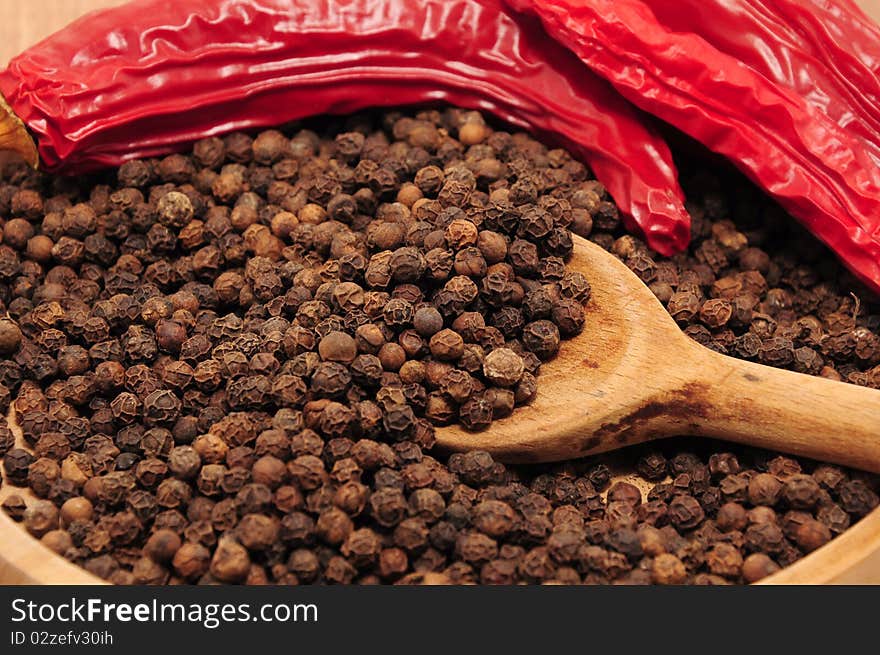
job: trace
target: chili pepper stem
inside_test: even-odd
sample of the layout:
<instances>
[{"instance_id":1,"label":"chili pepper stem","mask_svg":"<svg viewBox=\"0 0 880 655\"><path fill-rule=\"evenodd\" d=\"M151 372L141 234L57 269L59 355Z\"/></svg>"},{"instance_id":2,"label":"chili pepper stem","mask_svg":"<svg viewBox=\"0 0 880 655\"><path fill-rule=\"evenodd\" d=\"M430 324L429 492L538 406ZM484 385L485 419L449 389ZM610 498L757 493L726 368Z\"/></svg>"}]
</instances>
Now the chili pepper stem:
<instances>
[{"instance_id":1,"label":"chili pepper stem","mask_svg":"<svg viewBox=\"0 0 880 655\"><path fill-rule=\"evenodd\" d=\"M35 143L24 124L9 106L4 97L0 93L0 152L13 152L19 154L31 167L38 168L39 159Z\"/></svg>"}]
</instances>

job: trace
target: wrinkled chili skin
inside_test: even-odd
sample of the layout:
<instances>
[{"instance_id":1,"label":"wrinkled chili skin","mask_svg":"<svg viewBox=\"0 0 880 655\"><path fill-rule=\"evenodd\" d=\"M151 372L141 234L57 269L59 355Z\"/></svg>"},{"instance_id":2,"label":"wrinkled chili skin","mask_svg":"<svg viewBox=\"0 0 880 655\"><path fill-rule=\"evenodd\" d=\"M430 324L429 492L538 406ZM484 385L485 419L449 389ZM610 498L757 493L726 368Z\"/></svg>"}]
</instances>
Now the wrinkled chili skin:
<instances>
[{"instance_id":1,"label":"wrinkled chili skin","mask_svg":"<svg viewBox=\"0 0 880 655\"><path fill-rule=\"evenodd\" d=\"M627 216L627 228L641 230L652 247L667 255L685 248L689 237L689 220L666 143L644 121L644 117L565 48L546 38L538 20L516 14L499 0L328 0L318 3L305 0L142 0L87 16L15 58L0 76L0 91L37 138L42 165L49 170L82 171L115 164L130 158L159 155L207 135L273 125L317 114L347 114L366 107L445 102L489 112L514 125L527 128L572 150L586 161Z\"/></svg>"},{"instance_id":2,"label":"wrinkled chili skin","mask_svg":"<svg viewBox=\"0 0 880 655\"><path fill-rule=\"evenodd\" d=\"M815 107L794 91L761 75L692 32L677 32L664 27L645 3L637 0L506 0L512 7L539 15L548 33L576 53L586 64L609 81L631 102L669 123L730 160L835 252L847 267L871 289L880 294L880 171L863 140Z\"/></svg>"},{"instance_id":3,"label":"wrinkled chili skin","mask_svg":"<svg viewBox=\"0 0 880 655\"><path fill-rule=\"evenodd\" d=\"M703 0L678 0L675 4L659 0L643 0L662 24L673 31L693 32L716 48L769 79L794 91L811 105L851 132L860 137L880 166L880 29L857 9L834 11L834 4L820 0L744 0L707 2Z\"/></svg>"}]
</instances>

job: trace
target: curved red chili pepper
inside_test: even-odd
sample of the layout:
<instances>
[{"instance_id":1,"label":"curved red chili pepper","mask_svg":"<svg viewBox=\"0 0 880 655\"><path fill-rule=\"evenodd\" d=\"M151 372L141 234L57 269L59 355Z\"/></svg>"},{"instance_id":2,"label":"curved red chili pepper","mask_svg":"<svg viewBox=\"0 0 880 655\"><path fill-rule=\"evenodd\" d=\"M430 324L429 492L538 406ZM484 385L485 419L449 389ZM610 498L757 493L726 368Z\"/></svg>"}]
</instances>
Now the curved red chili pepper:
<instances>
[{"instance_id":1,"label":"curved red chili pepper","mask_svg":"<svg viewBox=\"0 0 880 655\"><path fill-rule=\"evenodd\" d=\"M643 0L664 26L674 31L694 33L725 54L730 56L771 80L796 92L808 103L837 122L839 126L862 138L880 166L880 61L880 28L854 12L821 0L715 0L679 0L673 4L660 0Z\"/></svg>"},{"instance_id":2,"label":"curved red chili pepper","mask_svg":"<svg viewBox=\"0 0 880 655\"><path fill-rule=\"evenodd\" d=\"M210 134L274 125L316 114L353 112L362 108L441 101L491 112L504 120L553 138L582 156L628 217L628 228L642 228L650 246L668 255L687 246L689 221L668 148L626 101L564 48L546 38L538 21L514 14L499 0L329 0L181 0L143 0L87 16L15 58L0 76L0 92L38 138L39 155L46 169L85 170L135 157L158 155Z\"/></svg>"},{"instance_id":3,"label":"curved red chili pepper","mask_svg":"<svg viewBox=\"0 0 880 655\"><path fill-rule=\"evenodd\" d=\"M512 6L539 14L548 32L579 55L591 68L610 81L631 102L663 119L728 158L836 252L846 265L876 291L880 291L880 171L863 141L793 91L777 84L692 33L665 29L645 3L634 0L507 0Z\"/></svg>"}]
</instances>

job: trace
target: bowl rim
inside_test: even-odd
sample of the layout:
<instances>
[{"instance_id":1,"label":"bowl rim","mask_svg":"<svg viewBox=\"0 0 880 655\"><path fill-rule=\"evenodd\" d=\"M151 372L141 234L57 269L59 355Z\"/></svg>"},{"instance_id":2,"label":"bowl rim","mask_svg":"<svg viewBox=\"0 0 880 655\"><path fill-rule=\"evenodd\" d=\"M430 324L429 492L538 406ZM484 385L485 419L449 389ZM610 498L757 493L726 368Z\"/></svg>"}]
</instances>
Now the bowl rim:
<instances>
[{"instance_id":1,"label":"bowl rim","mask_svg":"<svg viewBox=\"0 0 880 655\"><path fill-rule=\"evenodd\" d=\"M791 565L762 580L757 584L811 584L880 584L880 506L830 542ZM0 510L0 541L4 545L0 550L0 584L71 585L104 585L108 583L49 549L4 512Z\"/></svg>"}]
</instances>

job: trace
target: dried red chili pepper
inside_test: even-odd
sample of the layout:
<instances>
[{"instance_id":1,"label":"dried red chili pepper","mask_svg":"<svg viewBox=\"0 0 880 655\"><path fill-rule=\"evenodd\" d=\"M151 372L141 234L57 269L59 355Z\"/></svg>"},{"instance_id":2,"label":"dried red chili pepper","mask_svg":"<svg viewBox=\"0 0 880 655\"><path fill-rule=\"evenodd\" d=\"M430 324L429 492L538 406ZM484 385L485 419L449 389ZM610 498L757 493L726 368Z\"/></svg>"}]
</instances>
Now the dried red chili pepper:
<instances>
[{"instance_id":1,"label":"dried red chili pepper","mask_svg":"<svg viewBox=\"0 0 880 655\"><path fill-rule=\"evenodd\" d=\"M880 29L854 6L846 10L824 0L741 0L735 2L707 2L703 0L680 0L673 4L660 0L643 0L665 27L677 31L697 34L723 53L731 56L767 78L796 92L808 103L834 120L840 126L865 139L865 146L875 154L880 165L880 44Z\"/></svg>"},{"instance_id":2,"label":"dried red chili pepper","mask_svg":"<svg viewBox=\"0 0 880 655\"><path fill-rule=\"evenodd\" d=\"M144 0L85 17L15 58L0 76L0 90L13 110L37 137L40 161L48 169L86 170L137 156L154 156L210 134L273 125L316 114L353 112L361 108L443 101L490 112L511 123L540 133L579 153L630 218L628 228L642 227L651 246L668 254L687 246L689 222L669 150L630 105L567 50L546 38L537 19L516 15L499 0L325 0L319 3L302 0Z\"/></svg>"},{"instance_id":3,"label":"dried red chili pepper","mask_svg":"<svg viewBox=\"0 0 880 655\"><path fill-rule=\"evenodd\" d=\"M660 117L732 161L829 246L853 272L876 291L880 291L880 170L862 139L801 97L797 92L773 81L691 32L677 32L664 26L645 3L637 0L505 0L513 7L540 15L549 34L568 47L636 105ZM772 49L776 42L760 44ZM705 0L711 6L723 3Z\"/></svg>"}]
</instances>

